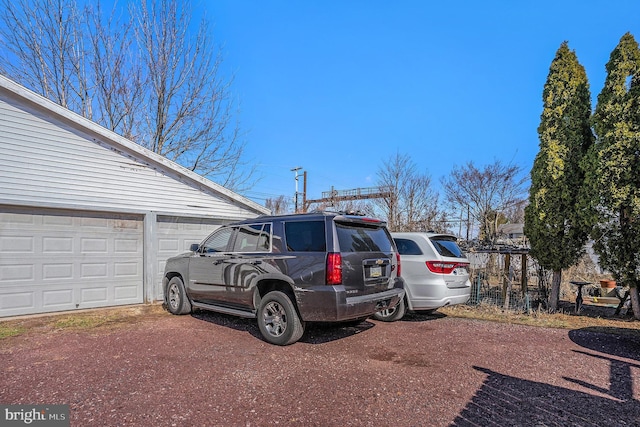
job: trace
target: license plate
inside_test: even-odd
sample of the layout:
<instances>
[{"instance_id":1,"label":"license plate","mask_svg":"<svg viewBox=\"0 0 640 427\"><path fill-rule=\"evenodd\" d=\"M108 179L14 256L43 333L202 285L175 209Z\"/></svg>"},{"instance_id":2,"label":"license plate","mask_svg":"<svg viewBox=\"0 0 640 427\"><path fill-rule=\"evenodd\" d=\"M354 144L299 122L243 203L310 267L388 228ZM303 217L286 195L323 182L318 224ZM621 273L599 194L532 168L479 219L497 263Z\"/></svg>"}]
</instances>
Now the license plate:
<instances>
[{"instance_id":1,"label":"license plate","mask_svg":"<svg viewBox=\"0 0 640 427\"><path fill-rule=\"evenodd\" d=\"M381 266L372 266L370 269L370 277L374 278L381 277L382 275L382 270Z\"/></svg>"}]
</instances>

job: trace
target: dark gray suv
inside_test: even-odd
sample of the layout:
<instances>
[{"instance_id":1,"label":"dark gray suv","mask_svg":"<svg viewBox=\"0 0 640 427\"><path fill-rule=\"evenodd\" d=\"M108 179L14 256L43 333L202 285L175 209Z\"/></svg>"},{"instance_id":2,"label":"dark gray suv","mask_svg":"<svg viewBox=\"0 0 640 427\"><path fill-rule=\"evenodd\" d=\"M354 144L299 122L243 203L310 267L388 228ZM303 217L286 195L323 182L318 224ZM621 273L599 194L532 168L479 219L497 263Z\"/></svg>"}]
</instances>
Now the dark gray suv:
<instances>
[{"instance_id":1,"label":"dark gray suv","mask_svg":"<svg viewBox=\"0 0 640 427\"><path fill-rule=\"evenodd\" d=\"M193 244L190 252L169 259L166 265L163 286L166 308L173 314L186 314L197 308L257 319L260 330L266 341L279 345L288 345L300 339L304 332L305 321L337 322L362 320L381 310L394 308L404 296L403 282L400 276L400 258L384 222L370 218L333 212L276 216L264 216L221 227L215 231L200 244Z\"/></svg>"}]
</instances>

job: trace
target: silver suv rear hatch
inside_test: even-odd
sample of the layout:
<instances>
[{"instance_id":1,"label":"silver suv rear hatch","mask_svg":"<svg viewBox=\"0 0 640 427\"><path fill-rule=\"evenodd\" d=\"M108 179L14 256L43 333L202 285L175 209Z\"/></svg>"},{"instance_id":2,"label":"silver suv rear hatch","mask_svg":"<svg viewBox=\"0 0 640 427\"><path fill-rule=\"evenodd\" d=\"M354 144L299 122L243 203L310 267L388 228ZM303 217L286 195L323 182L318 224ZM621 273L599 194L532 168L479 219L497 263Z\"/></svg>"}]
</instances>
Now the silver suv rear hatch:
<instances>
[{"instance_id":1,"label":"silver suv rear hatch","mask_svg":"<svg viewBox=\"0 0 640 427\"><path fill-rule=\"evenodd\" d=\"M337 216L334 220L339 248L342 258L342 283L349 296L372 294L388 290L397 274L397 262L394 243L386 227L384 222L367 218L346 216Z\"/></svg>"},{"instance_id":2,"label":"silver suv rear hatch","mask_svg":"<svg viewBox=\"0 0 640 427\"><path fill-rule=\"evenodd\" d=\"M469 279L469 262L457 244L457 240L454 236L446 235L433 235L428 238L441 258L441 263L442 275L448 287L453 288L466 287Z\"/></svg>"}]
</instances>

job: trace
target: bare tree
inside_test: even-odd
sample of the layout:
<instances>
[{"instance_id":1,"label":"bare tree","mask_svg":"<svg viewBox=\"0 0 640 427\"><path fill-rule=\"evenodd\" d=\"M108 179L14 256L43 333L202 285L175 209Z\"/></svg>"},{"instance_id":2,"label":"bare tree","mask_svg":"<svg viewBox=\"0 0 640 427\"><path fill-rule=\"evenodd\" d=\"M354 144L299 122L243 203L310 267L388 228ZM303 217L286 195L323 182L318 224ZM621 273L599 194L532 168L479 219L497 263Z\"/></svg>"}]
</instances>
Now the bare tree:
<instances>
[{"instance_id":1,"label":"bare tree","mask_svg":"<svg viewBox=\"0 0 640 427\"><path fill-rule=\"evenodd\" d=\"M49 99L86 117L92 118L90 91L84 59L85 49L82 14L78 10L74 0L2 0L3 11L0 35L4 42L1 49L3 66L2 71L15 80L21 82Z\"/></svg>"},{"instance_id":2,"label":"bare tree","mask_svg":"<svg viewBox=\"0 0 640 427\"><path fill-rule=\"evenodd\" d=\"M510 223L524 224L525 208L529 202L526 200L521 200L513 203L513 204L506 207L505 208L502 213L507 221Z\"/></svg>"},{"instance_id":3,"label":"bare tree","mask_svg":"<svg viewBox=\"0 0 640 427\"><path fill-rule=\"evenodd\" d=\"M132 11L137 20L136 33L148 79L145 107L146 126L140 143L153 151L162 155L206 176L215 176L222 185L236 189L244 185L251 174L240 175L240 168L244 146L241 142L238 124L232 121L233 104L229 91L231 81L224 81L220 76L221 51L215 47L209 36L207 22L202 20L195 34L190 33L190 4L169 0L159 0L155 2L140 2Z\"/></svg>"},{"instance_id":4,"label":"bare tree","mask_svg":"<svg viewBox=\"0 0 640 427\"><path fill-rule=\"evenodd\" d=\"M265 207L270 208L272 215L283 214L290 211L291 203L289 198L283 195L281 195L275 198L270 198L266 199L265 203Z\"/></svg>"},{"instance_id":5,"label":"bare tree","mask_svg":"<svg viewBox=\"0 0 640 427\"><path fill-rule=\"evenodd\" d=\"M437 220L440 215L438 204L438 194L431 189L431 179L428 175L419 173L409 156L398 154L381 166L378 172L378 182L381 187L389 187L392 191L391 197L376 200L374 204L382 211L381 217L386 217L389 229L393 231L425 231L438 228Z\"/></svg>"},{"instance_id":6,"label":"bare tree","mask_svg":"<svg viewBox=\"0 0 640 427\"><path fill-rule=\"evenodd\" d=\"M495 242L497 227L499 218L503 217L526 199L526 178L522 173L521 167L514 165L504 165L497 159L493 164L488 165L479 170L472 162L468 162L464 167L455 167L448 178L443 178L441 182L447 199L453 206L466 206L470 215L480 226L480 237L489 242Z\"/></svg>"},{"instance_id":7,"label":"bare tree","mask_svg":"<svg viewBox=\"0 0 640 427\"><path fill-rule=\"evenodd\" d=\"M109 129L129 139L136 141L142 139L139 134L141 121L138 105L142 102L144 93L143 70L136 54L135 40L133 36L133 19L124 17L120 11L119 13L115 3L109 15L103 13L100 2L88 6L84 11L89 41L90 51L86 56L95 81L95 100L96 104L94 120ZM118 18L126 20L121 22Z\"/></svg>"},{"instance_id":8,"label":"bare tree","mask_svg":"<svg viewBox=\"0 0 640 427\"><path fill-rule=\"evenodd\" d=\"M103 13L99 2L80 2L87 5L82 12L74 0L0 0L6 12L1 15L0 36L0 71L17 81L57 103L90 119L170 159L235 191L245 190L253 179L253 171L244 161L244 144L237 121L233 119L236 108L230 89L232 79L225 79L220 68L222 61L221 49L211 40L206 19L193 26L190 20L192 11L190 3L176 0L146 0L133 4L128 14L116 3L108 15Z\"/></svg>"}]
</instances>

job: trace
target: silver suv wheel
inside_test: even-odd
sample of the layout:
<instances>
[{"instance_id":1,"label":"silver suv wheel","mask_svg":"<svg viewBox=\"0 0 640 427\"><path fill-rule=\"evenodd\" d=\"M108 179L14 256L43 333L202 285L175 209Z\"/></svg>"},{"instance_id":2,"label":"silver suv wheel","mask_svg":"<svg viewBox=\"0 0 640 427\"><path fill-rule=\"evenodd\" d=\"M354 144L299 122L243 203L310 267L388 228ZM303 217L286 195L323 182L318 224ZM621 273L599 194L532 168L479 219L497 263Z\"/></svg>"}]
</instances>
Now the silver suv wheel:
<instances>
[{"instance_id":1,"label":"silver suv wheel","mask_svg":"<svg viewBox=\"0 0 640 427\"><path fill-rule=\"evenodd\" d=\"M387 322L391 322L399 320L405 315L406 307L404 297L396 306L390 309L385 309L378 312L373 315L373 318L377 320Z\"/></svg>"}]
</instances>

